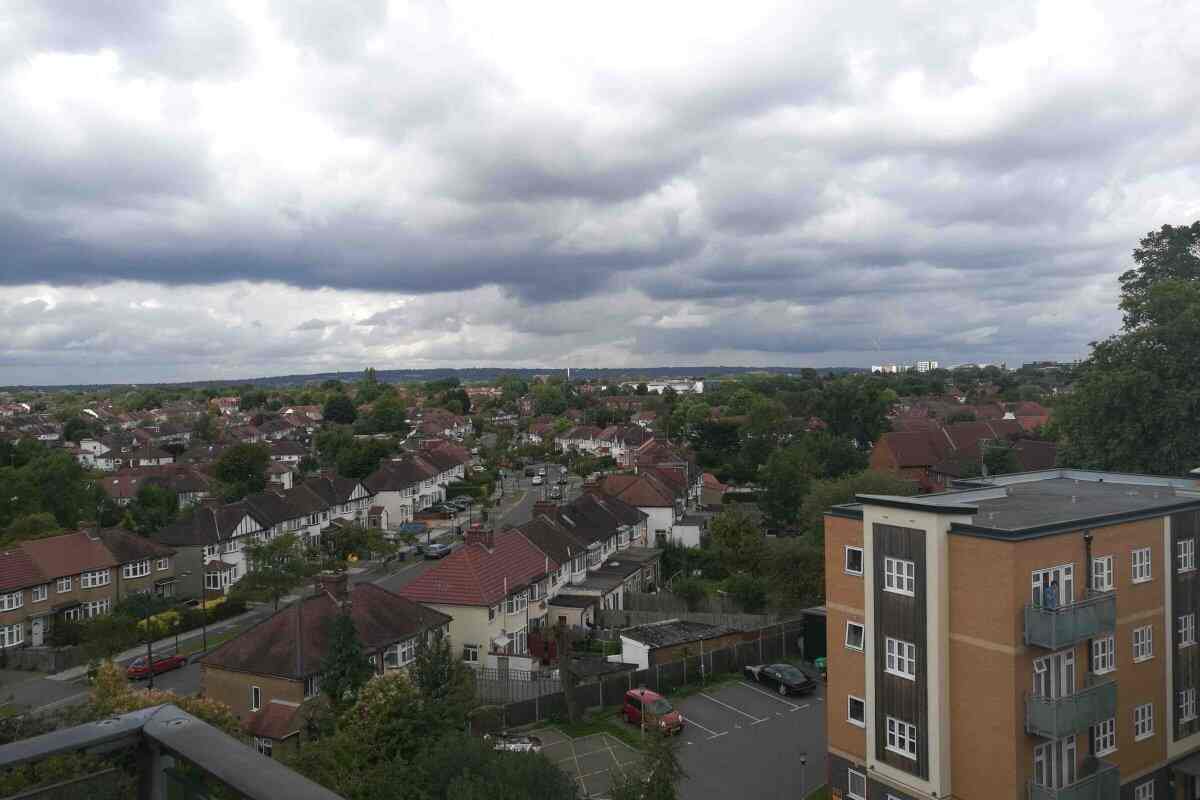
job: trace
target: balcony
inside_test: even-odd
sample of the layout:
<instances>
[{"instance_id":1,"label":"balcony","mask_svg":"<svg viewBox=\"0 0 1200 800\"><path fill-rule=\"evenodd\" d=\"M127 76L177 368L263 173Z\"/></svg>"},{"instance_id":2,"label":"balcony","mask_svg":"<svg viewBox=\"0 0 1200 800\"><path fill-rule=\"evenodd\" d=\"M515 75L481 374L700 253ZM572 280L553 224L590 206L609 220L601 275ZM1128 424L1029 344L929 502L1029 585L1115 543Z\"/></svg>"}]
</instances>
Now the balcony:
<instances>
[{"instance_id":1,"label":"balcony","mask_svg":"<svg viewBox=\"0 0 1200 800\"><path fill-rule=\"evenodd\" d=\"M1028 786L1029 800L1120 800L1120 774L1118 768L1112 764L1089 757L1084 760L1077 780L1071 785L1057 789L1047 788L1030 782Z\"/></svg>"},{"instance_id":2,"label":"balcony","mask_svg":"<svg viewBox=\"0 0 1200 800\"><path fill-rule=\"evenodd\" d=\"M1025 644L1051 650L1057 650L1072 646L1082 641L1114 630L1116 619L1116 597L1114 592L1091 593L1084 599L1078 602L1053 608L1047 608L1030 604L1025 607Z\"/></svg>"},{"instance_id":3,"label":"balcony","mask_svg":"<svg viewBox=\"0 0 1200 800\"><path fill-rule=\"evenodd\" d=\"M1026 731L1030 734L1051 739L1059 739L1085 729L1090 725L1116 716L1117 698L1117 682L1110 680L1101 680L1071 695L1058 698L1045 698L1031 695L1026 698Z\"/></svg>"}]
</instances>

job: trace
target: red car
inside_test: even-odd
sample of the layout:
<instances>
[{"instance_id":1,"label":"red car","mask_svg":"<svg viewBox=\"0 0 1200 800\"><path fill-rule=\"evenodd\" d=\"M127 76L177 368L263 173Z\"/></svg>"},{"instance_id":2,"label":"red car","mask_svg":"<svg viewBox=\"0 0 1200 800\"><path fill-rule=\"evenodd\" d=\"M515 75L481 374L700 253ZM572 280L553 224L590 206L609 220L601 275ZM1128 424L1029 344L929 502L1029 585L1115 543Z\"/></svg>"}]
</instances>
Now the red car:
<instances>
[{"instance_id":1,"label":"red car","mask_svg":"<svg viewBox=\"0 0 1200 800\"><path fill-rule=\"evenodd\" d=\"M621 713L625 720L632 724L644 724L647 729L657 728L665 735L677 734L683 730L683 717L664 697L649 689L639 688L627 691Z\"/></svg>"},{"instance_id":2,"label":"red car","mask_svg":"<svg viewBox=\"0 0 1200 800\"><path fill-rule=\"evenodd\" d=\"M153 673L156 675L186 666L188 662L186 657L178 655L161 656L155 655L153 661ZM151 671L147 666L147 660L145 656L141 656L130 663L127 669L127 677L131 679L142 679L148 677Z\"/></svg>"}]
</instances>

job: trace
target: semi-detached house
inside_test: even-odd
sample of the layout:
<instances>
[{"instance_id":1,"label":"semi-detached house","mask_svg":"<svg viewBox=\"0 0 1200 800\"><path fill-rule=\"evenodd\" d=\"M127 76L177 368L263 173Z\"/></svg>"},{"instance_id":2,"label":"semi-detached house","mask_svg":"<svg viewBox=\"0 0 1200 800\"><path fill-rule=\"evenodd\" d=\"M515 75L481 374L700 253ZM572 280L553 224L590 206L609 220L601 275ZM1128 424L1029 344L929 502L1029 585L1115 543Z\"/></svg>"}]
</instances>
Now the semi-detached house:
<instances>
[{"instance_id":1,"label":"semi-detached house","mask_svg":"<svg viewBox=\"0 0 1200 800\"><path fill-rule=\"evenodd\" d=\"M427 442L422 450L382 463L378 469L364 480L364 485L376 497L375 502L385 510L389 524L396 526L411 521L416 513L445 500L447 487L452 483L463 479L471 456L465 449L442 442Z\"/></svg>"}]
</instances>

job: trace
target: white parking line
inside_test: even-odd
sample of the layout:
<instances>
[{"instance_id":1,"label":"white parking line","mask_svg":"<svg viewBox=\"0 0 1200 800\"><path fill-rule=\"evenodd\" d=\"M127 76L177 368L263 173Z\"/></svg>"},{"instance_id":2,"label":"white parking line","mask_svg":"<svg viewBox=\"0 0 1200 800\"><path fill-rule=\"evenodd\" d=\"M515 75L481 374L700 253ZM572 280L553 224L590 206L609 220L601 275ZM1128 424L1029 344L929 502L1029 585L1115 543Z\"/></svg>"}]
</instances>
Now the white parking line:
<instances>
[{"instance_id":1,"label":"white parking line","mask_svg":"<svg viewBox=\"0 0 1200 800\"><path fill-rule=\"evenodd\" d=\"M789 706L792 711L798 710L801 707L784 699L782 696L768 692L752 684L742 681L739 684L758 693L770 698L785 705Z\"/></svg>"},{"instance_id":2,"label":"white parking line","mask_svg":"<svg viewBox=\"0 0 1200 800\"><path fill-rule=\"evenodd\" d=\"M721 736L727 735L728 731L722 732L715 732L687 717L683 716L684 721L710 734L709 739L717 738Z\"/></svg>"},{"instance_id":3,"label":"white parking line","mask_svg":"<svg viewBox=\"0 0 1200 800\"><path fill-rule=\"evenodd\" d=\"M715 703L724 707L752 720L752 724L756 724L767 721L766 718L759 718L754 716L705 693L701 692L700 696L704 697Z\"/></svg>"}]
</instances>

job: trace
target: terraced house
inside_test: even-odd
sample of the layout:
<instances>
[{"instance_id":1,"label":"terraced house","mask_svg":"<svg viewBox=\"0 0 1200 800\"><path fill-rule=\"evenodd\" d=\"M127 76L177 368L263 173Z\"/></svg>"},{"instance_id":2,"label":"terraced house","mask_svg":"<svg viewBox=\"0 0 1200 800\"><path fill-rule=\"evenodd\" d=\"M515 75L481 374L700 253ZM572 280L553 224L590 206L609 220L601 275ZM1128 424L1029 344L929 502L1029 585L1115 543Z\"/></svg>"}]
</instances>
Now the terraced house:
<instances>
[{"instance_id":1,"label":"terraced house","mask_svg":"<svg viewBox=\"0 0 1200 800\"><path fill-rule=\"evenodd\" d=\"M423 443L421 450L382 463L378 469L364 480L364 485L375 496L375 500L385 511L390 524L396 526L413 520L414 514L445 500L447 486L465 477L465 468L472 458L465 449L440 440L430 440Z\"/></svg>"},{"instance_id":2,"label":"terraced house","mask_svg":"<svg viewBox=\"0 0 1200 800\"><path fill-rule=\"evenodd\" d=\"M954 491L911 497L860 495L855 503L833 508L826 517L826 587L828 618L828 779L834 794L853 799L986 798L1173 800L1200 797L1200 726L1196 700L1200 671L1196 624L1200 595L1195 553L1200 529L1200 486L1194 480L1055 469L958 483Z\"/></svg>"}]
</instances>

